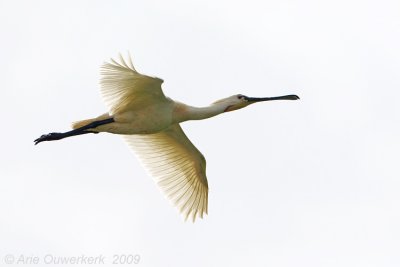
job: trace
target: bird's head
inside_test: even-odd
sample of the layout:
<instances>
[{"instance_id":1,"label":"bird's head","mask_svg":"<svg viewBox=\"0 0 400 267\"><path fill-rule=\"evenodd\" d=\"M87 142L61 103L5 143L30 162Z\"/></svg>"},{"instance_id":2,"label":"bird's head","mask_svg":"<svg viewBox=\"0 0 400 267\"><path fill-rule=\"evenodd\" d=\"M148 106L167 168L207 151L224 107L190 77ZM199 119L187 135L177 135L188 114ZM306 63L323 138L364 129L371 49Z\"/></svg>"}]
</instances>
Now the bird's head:
<instances>
[{"instance_id":1,"label":"bird's head","mask_svg":"<svg viewBox=\"0 0 400 267\"><path fill-rule=\"evenodd\" d=\"M227 112L237 110L245 107L251 104L253 104L259 102L275 100L297 100L300 98L296 95L289 95L274 97L249 97L241 94L237 94L224 99L222 99L214 103L215 104L225 104L226 106L224 112Z\"/></svg>"}]
</instances>

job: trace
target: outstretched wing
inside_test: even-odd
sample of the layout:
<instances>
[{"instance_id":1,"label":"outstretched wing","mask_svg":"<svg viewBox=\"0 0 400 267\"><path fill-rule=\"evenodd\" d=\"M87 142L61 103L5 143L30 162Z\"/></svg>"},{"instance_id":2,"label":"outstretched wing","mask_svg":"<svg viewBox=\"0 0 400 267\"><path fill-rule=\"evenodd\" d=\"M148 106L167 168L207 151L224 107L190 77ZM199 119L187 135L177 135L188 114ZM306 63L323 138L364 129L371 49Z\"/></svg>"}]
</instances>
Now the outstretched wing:
<instances>
[{"instance_id":1,"label":"outstretched wing","mask_svg":"<svg viewBox=\"0 0 400 267\"><path fill-rule=\"evenodd\" d=\"M140 105L140 102L145 103L151 103L158 100L164 100L165 96L162 91L161 86L163 80L158 78L150 77L139 73L134 69L130 56L126 62L120 54L120 63L111 58L110 63L107 62L102 65L101 72L102 77L101 80L101 94L109 110L111 115L127 110L131 107Z\"/></svg>"},{"instance_id":2,"label":"outstretched wing","mask_svg":"<svg viewBox=\"0 0 400 267\"><path fill-rule=\"evenodd\" d=\"M125 135L124 137L128 144L134 151L141 161L147 170L157 182L161 189L180 211L185 216L185 220L190 216L194 222L197 216L203 218L203 212L207 214L208 196L208 184L206 176L206 162L204 157L198 149L192 144L183 131L179 124L173 124L167 129L159 133L144 135Z\"/></svg>"}]
</instances>

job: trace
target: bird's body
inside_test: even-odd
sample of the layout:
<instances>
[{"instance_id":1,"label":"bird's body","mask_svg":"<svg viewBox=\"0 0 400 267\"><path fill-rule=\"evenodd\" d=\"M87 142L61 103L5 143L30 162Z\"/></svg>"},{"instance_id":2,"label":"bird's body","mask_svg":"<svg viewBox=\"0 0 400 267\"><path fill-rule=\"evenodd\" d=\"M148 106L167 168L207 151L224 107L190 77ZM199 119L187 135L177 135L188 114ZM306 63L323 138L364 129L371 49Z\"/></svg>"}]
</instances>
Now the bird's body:
<instances>
[{"instance_id":1,"label":"bird's body","mask_svg":"<svg viewBox=\"0 0 400 267\"><path fill-rule=\"evenodd\" d=\"M120 56L120 63L111 59L111 63L105 63L102 68L101 92L109 111L95 118L76 122L72 126L73 130L65 133L50 133L35 140L36 144L43 141L50 141L81 134L105 132L122 135L129 145L135 152L146 168L155 179L165 194L179 208L181 213L194 220L197 216L201 217L207 212L208 204L208 184L206 176L206 162L204 157L201 153L190 141L184 133L179 124L184 121L206 119L222 113L239 109L256 102L272 100L295 100L299 98L295 95L267 98L252 98L241 95L235 95L215 102L209 106L200 108L190 106L173 100L165 96L161 88L163 80L138 73L133 66L131 59L127 62Z\"/></svg>"}]
</instances>

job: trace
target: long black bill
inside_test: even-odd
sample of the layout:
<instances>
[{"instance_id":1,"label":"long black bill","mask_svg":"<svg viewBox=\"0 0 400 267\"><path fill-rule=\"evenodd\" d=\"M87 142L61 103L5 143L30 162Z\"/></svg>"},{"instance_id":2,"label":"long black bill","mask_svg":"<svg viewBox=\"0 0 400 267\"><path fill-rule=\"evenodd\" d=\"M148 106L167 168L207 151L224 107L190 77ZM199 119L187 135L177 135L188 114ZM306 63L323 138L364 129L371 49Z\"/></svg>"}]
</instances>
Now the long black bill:
<instances>
[{"instance_id":1,"label":"long black bill","mask_svg":"<svg viewBox=\"0 0 400 267\"><path fill-rule=\"evenodd\" d=\"M283 95L285 96L269 97L264 97L260 98L254 97L245 97L246 100L250 102L258 102L265 101L282 100L296 100L301 99L296 95Z\"/></svg>"}]
</instances>

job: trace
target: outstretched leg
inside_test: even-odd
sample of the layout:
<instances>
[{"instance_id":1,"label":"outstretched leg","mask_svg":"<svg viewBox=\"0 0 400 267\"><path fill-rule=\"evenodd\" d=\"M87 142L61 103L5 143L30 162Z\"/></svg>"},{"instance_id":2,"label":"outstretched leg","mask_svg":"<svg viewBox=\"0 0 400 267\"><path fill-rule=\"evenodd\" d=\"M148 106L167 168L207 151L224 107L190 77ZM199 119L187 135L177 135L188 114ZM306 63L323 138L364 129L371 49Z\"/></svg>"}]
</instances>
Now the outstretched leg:
<instances>
[{"instance_id":1,"label":"outstretched leg","mask_svg":"<svg viewBox=\"0 0 400 267\"><path fill-rule=\"evenodd\" d=\"M97 133L99 132L89 131L89 130L97 127L101 125L108 124L114 122L113 118L103 120L95 121L84 126L67 132L61 133L51 133L43 135L34 141L36 146L40 142L46 141L50 141L59 140L68 137L85 134L92 133Z\"/></svg>"}]
</instances>

